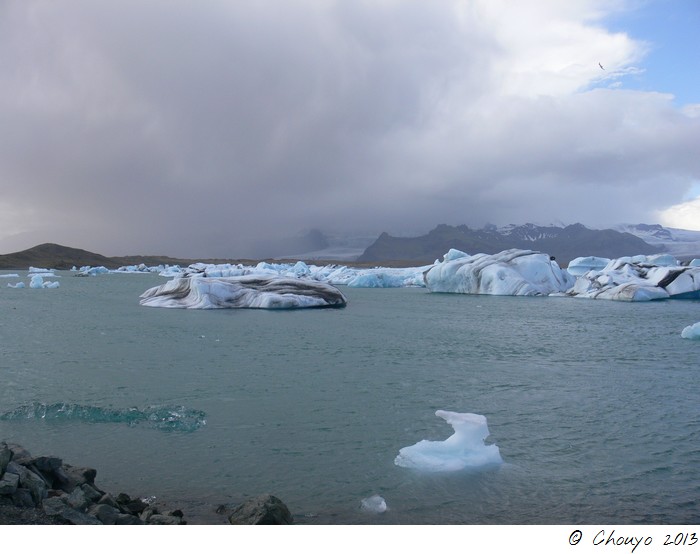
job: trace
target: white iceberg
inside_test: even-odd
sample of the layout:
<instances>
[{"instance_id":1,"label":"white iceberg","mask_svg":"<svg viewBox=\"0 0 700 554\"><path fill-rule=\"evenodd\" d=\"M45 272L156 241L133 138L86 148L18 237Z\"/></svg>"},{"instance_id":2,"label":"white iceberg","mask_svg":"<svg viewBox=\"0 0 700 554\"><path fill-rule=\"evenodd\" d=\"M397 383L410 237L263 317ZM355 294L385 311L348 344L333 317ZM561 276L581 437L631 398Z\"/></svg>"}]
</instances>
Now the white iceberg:
<instances>
[{"instance_id":1,"label":"white iceberg","mask_svg":"<svg viewBox=\"0 0 700 554\"><path fill-rule=\"evenodd\" d=\"M433 266L423 266L425 267L395 268L376 268L364 270L357 270L354 276L346 283L348 287L355 288L392 288L415 287L425 287L423 273Z\"/></svg>"},{"instance_id":2,"label":"white iceberg","mask_svg":"<svg viewBox=\"0 0 700 554\"><path fill-rule=\"evenodd\" d=\"M16 273L10 273L6 274L0 274L0 278L17 278L20 276Z\"/></svg>"},{"instance_id":3,"label":"white iceberg","mask_svg":"<svg viewBox=\"0 0 700 554\"><path fill-rule=\"evenodd\" d=\"M233 308L287 309L308 308L342 307L346 306L346 299L340 291L331 285L310 280L260 276L215 278L207 277L176 278L160 286L149 289L141 295L140 305L154 307L200 309Z\"/></svg>"},{"instance_id":4,"label":"white iceberg","mask_svg":"<svg viewBox=\"0 0 700 554\"><path fill-rule=\"evenodd\" d=\"M44 274L33 274L30 281L29 287L34 289L49 288L58 288L61 284L57 281L52 282L50 281L44 281L43 277L47 275Z\"/></svg>"},{"instance_id":5,"label":"white iceberg","mask_svg":"<svg viewBox=\"0 0 700 554\"><path fill-rule=\"evenodd\" d=\"M511 249L493 255L481 254L453 257L448 253L442 263L437 263L425 273L425 284L431 292L498 295L533 296L544 296L557 293L563 293L574 285L574 278L546 254L527 250Z\"/></svg>"},{"instance_id":6,"label":"white iceberg","mask_svg":"<svg viewBox=\"0 0 700 554\"><path fill-rule=\"evenodd\" d=\"M684 299L700 298L700 267L680 266L675 258L665 256L645 256L625 257L612 260L601 270L591 270L578 277L575 286L567 293L573 296L584 298L631 301L645 301L671 298Z\"/></svg>"},{"instance_id":7,"label":"white iceberg","mask_svg":"<svg viewBox=\"0 0 700 554\"><path fill-rule=\"evenodd\" d=\"M503 462L498 447L494 445L487 445L483 442L489 435L486 417L482 415L470 413L461 413L439 410L434 414L442 418L453 427L455 433L443 441L435 441L423 440L413 445L400 449L394 463L398 466L433 472L452 471L496 465Z\"/></svg>"},{"instance_id":8,"label":"white iceberg","mask_svg":"<svg viewBox=\"0 0 700 554\"><path fill-rule=\"evenodd\" d=\"M685 327L682 332L681 335L682 338L700 340L700 322L695 323L695 324Z\"/></svg>"},{"instance_id":9,"label":"white iceberg","mask_svg":"<svg viewBox=\"0 0 700 554\"><path fill-rule=\"evenodd\" d=\"M383 513L387 511L387 505L385 499L381 496L376 494L362 500L360 504L360 508L364 511L374 513Z\"/></svg>"},{"instance_id":10,"label":"white iceberg","mask_svg":"<svg viewBox=\"0 0 700 554\"><path fill-rule=\"evenodd\" d=\"M572 276L579 276L591 270L602 270L610 262L610 258L606 258L591 256L581 257L576 258L569 263L567 270Z\"/></svg>"},{"instance_id":11,"label":"white iceberg","mask_svg":"<svg viewBox=\"0 0 700 554\"><path fill-rule=\"evenodd\" d=\"M23 282L18 282L14 284L8 283L7 282L7 287L14 288L18 289L25 288L25 283Z\"/></svg>"}]
</instances>

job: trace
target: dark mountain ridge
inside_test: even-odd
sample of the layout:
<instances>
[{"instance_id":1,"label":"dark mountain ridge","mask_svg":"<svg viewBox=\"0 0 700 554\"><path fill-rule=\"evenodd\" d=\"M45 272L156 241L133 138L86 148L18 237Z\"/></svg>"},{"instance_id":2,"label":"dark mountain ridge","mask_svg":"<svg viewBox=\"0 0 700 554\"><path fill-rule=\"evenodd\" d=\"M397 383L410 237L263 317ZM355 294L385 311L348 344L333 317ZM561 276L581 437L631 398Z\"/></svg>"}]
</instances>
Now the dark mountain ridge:
<instances>
[{"instance_id":1,"label":"dark mountain ridge","mask_svg":"<svg viewBox=\"0 0 700 554\"><path fill-rule=\"evenodd\" d=\"M491 254L513 248L535 250L552 255L562 264L566 264L576 257L593 256L612 258L641 254L653 254L662 252L663 248L651 245L630 233L616 231L611 229L599 230L590 229L579 223L563 227L528 224L517 226L512 225L500 229L492 225L479 229L472 229L465 225L455 226L441 224L425 235L411 238L394 237L384 233L359 256L358 261L404 260L419 263L430 263L441 258L451 247L472 254L480 253Z\"/></svg>"}]
</instances>

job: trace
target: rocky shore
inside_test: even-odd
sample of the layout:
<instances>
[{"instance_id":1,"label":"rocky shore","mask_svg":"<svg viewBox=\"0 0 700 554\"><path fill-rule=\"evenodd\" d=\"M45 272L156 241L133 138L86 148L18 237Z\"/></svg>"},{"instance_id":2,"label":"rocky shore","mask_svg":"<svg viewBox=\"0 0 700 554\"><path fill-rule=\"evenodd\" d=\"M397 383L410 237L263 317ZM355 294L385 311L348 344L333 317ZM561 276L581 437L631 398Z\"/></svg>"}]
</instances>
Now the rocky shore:
<instances>
[{"instance_id":1,"label":"rocky shore","mask_svg":"<svg viewBox=\"0 0 700 554\"><path fill-rule=\"evenodd\" d=\"M85 525L145 525L179 525L188 523L180 509L171 510L157 505L147 499L132 497L124 493L114 495L101 489L95 484L96 470L67 464L56 456L33 456L20 445L0 442L0 525L60 525L64 524ZM292 524L293 518L287 507L277 498L271 495L261 495L232 508L221 506L227 513L227 520L232 524Z\"/></svg>"}]
</instances>

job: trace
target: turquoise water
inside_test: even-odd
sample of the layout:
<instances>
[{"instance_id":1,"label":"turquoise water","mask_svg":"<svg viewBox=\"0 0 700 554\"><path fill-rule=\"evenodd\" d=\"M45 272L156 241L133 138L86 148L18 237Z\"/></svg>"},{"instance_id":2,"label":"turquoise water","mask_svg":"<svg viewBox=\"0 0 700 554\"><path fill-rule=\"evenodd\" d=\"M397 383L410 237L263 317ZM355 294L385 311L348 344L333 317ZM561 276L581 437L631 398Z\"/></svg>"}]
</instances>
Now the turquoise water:
<instances>
[{"instance_id":1,"label":"turquoise water","mask_svg":"<svg viewBox=\"0 0 700 554\"><path fill-rule=\"evenodd\" d=\"M80 279L59 271L60 289L11 289L0 285L0 440L19 442L35 454L57 454L69 463L97 468L97 484L106 490L150 496L179 504L192 522L216 522L213 507L267 491L283 499L299 523L325 523L623 524L697 524L700 520L700 342L680 338L682 328L700 320L700 301L625 303L563 298L521 298L432 294L422 289L342 289L349 301L346 309L278 312L246 310L194 311L139 307L138 295L166 279L151 275L107 275ZM423 439L444 440L453 430L433 413L438 409L485 414L491 434L487 442L498 445L504 464L496 468L443 474L422 473L393 465L399 449ZM389 510L383 514L362 513L359 502L375 493L385 497Z\"/></svg>"}]
</instances>

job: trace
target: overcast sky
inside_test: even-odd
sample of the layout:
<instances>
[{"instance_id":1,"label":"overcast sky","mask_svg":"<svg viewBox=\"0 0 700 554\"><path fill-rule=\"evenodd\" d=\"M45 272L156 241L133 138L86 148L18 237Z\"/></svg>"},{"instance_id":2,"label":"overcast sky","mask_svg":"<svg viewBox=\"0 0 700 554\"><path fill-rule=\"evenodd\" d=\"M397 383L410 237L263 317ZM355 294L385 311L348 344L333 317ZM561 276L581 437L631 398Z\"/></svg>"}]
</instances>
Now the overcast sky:
<instances>
[{"instance_id":1,"label":"overcast sky","mask_svg":"<svg viewBox=\"0 0 700 554\"><path fill-rule=\"evenodd\" d=\"M260 238L293 236L312 227L330 233L417 235L443 223L480 227L485 224L579 222L595 229L629 221L700 229L700 34L700 5L694 0L613 1L609 0L207 0L0 0L0 252L20 250L42 242L55 242L108 254L160 254L195 257L251 255L250 245Z\"/></svg>"}]
</instances>

